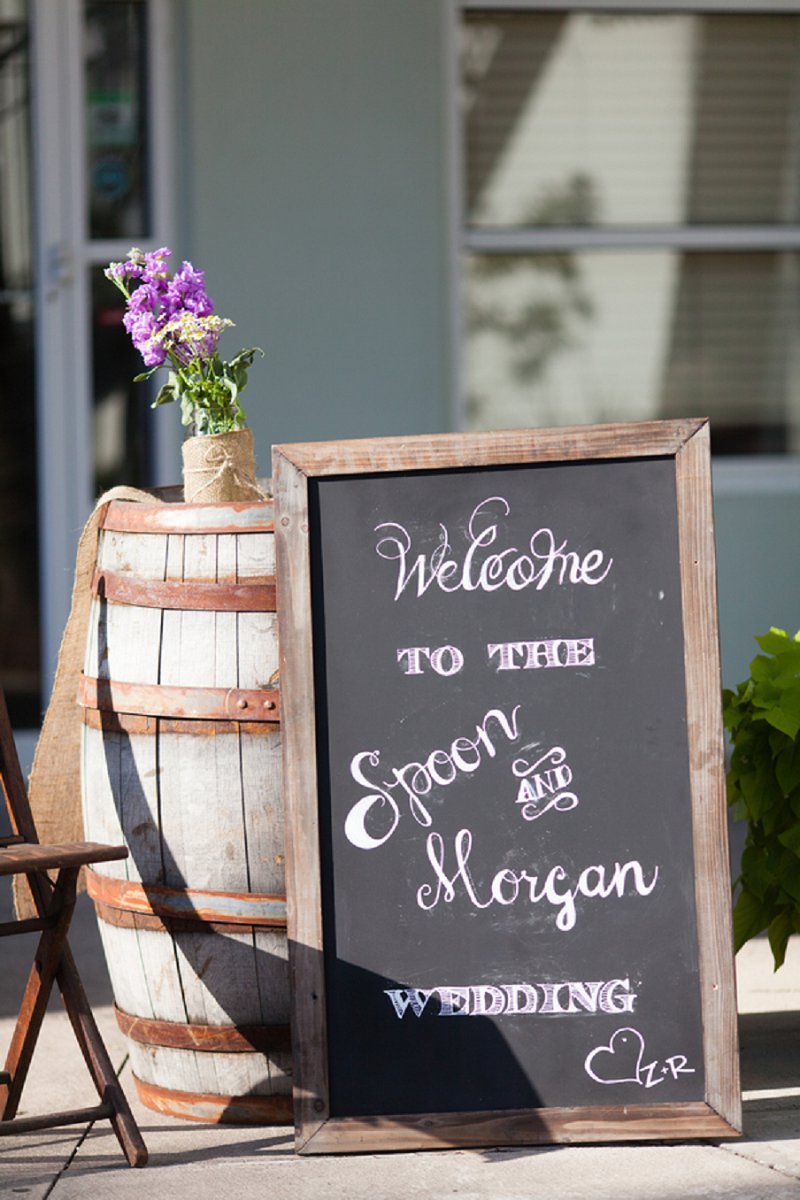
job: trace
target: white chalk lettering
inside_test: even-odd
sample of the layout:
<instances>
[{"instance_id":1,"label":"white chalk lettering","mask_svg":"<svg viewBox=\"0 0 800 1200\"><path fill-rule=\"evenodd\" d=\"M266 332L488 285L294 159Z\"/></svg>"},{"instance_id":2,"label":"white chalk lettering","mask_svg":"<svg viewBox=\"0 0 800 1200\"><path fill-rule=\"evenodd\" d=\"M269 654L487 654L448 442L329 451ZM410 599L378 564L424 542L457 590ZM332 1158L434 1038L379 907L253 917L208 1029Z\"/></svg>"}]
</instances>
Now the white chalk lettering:
<instances>
[{"instance_id":1,"label":"white chalk lettering","mask_svg":"<svg viewBox=\"0 0 800 1200\"><path fill-rule=\"evenodd\" d=\"M661 1066L658 1059L645 1063L645 1040L641 1033L631 1026L616 1030L607 1044L597 1047L589 1053L584 1063L585 1072L597 1083L604 1085L635 1084L648 1089L663 1083L670 1074L675 1081L682 1075L695 1073L695 1069L688 1066L686 1055L678 1054L667 1057Z\"/></svg>"},{"instance_id":2,"label":"white chalk lettering","mask_svg":"<svg viewBox=\"0 0 800 1200\"><path fill-rule=\"evenodd\" d=\"M573 810L579 803L577 793L566 790L573 779L573 773L566 761L566 752L563 747L555 746L531 763L522 757L515 759L512 765L512 773L521 780L516 800L524 819L529 821L538 819L551 809L561 812ZM525 748L536 749L536 744Z\"/></svg>"},{"instance_id":3,"label":"white chalk lettering","mask_svg":"<svg viewBox=\"0 0 800 1200\"><path fill-rule=\"evenodd\" d=\"M422 662L423 657L427 659L436 673L445 677L449 677L457 673L462 669L464 662L463 654L458 647L451 645L437 647L432 650L428 647L405 647L397 650L397 661L401 663L405 657L406 663L404 674L409 675L420 675L424 673Z\"/></svg>"},{"instance_id":4,"label":"white chalk lettering","mask_svg":"<svg viewBox=\"0 0 800 1200\"><path fill-rule=\"evenodd\" d=\"M389 997L394 1007L398 1019L402 1019L409 1006L416 1017L420 1017L433 993L433 989L424 990L410 988L404 989L386 990L385 994Z\"/></svg>"},{"instance_id":5,"label":"white chalk lettering","mask_svg":"<svg viewBox=\"0 0 800 1200\"><path fill-rule=\"evenodd\" d=\"M626 977L603 981L554 981L482 984L463 986L439 986L423 989L404 987L384 990L399 1020L410 1014L418 1019L455 1016L482 1016L519 1015L561 1016L634 1012L637 995L631 988L630 979ZM672 1069L674 1077L686 1071L686 1059L675 1057Z\"/></svg>"},{"instance_id":6,"label":"white chalk lettering","mask_svg":"<svg viewBox=\"0 0 800 1200\"><path fill-rule=\"evenodd\" d=\"M681 1055L669 1056L665 1061L666 1070L672 1074L673 1079L677 1079L682 1074L686 1074L695 1073L695 1069L687 1066L688 1061L685 1055Z\"/></svg>"},{"instance_id":7,"label":"white chalk lettering","mask_svg":"<svg viewBox=\"0 0 800 1200\"><path fill-rule=\"evenodd\" d=\"M538 996L535 988L531 984L522 983L502 986L506 994L506 1013L518 1015L525 1015L537 1012L538 1002Z\"/></svg>"},{"instance_id":8,"label":"white chalk lettering","mask_svg":"<svg viewBox=\"0 0 800 1200\"><path fill-rule=\"evenodd\" d=\"M394 521L380 523L374 530L380 534L375 550L382 559L396 563L395 600L405 593L420 598L434 585L445 593L478 591L491 592L504 588L517 592L532 586L541 591L547 584L597 586L607 578L613 563L600 548L592 548L584 553L568 548L566 539L559 542L551 529L542 526L530 536L525 551L513 545L489 553L499 537L498 521L510 515L512 507L504 497L490 496L476 506L467 523L468 546L462 560L455 557L446 525L439 524L439 540L432 552L415 551L411 534L406 526Z\"/></svg>"},{"instance_id":9,"label":"white chalk lettering","mask_svg":"<svg viewBox=\"0 0 800 1200\"><path fill-rule=\"evenodd\" d=\"M431 665L438 674L448 677L459 672L463 666L463 655L457 647L450 645L438 647L431 653L430 659Z\"/></svg>"},{"instance_id":10,"label":"white chalk lettering","mask_svg":"<svg viewBox=\"0 0 800 1200\"><path fill-rule=\"evenodd\" d=\"M452 903L459 894L475 908L482 910L496 904L507 907L521 901L534 905L544 902L556 911L555 925L564 933L574 928L577 918L576 899L608 900L615 892L619 899L627 893L643 897L649 896L655 888L659 877L659 867L654 865L648 880L640 863L634 860L621 864L617 862L610 870L603 865L593 865L584 869L573 883L561 864L554 865L542 880L539 875L503 867L493 876L487 887L476 884L469 866L472 849L472 833L462 828L453 839L454 866L446 866L447 853L444 838L437 832L431 832L426 839L427 859L433 870L434 883L424 883L417 889L417 905L428 912L442 903ZM596 881L588 887L584 884L589 878Z\"/></svg>"},{"instance_id":11,"label":"white chalk lettering","mask_svg":"<svg viewBox=\"0 0 800 1200\"><path fill-rule=\"evenodd\" d=\"M525 670L591 666L596 664L594 645L594 638L564 638L487 644L487 653L490 661L497 655L496 670L500 671L511 670Z\"/></svg>"},{"instance_id":12,"label":"white chalk lettering","mask_svg":"<svg viewBox=\"0 0 800 1200\"><path fill-rule=\"evenodd\" d=\"M398 799L406 801L411 816L422 826L429 827L432 823L431 811L422 798L430 795L435 787L450 787L460 775L474 774L485 759L494 758L498 752L495 742L504 738L512 743L519 738L518 717L520 706L516 705L508 716L501 708L489 709L475 728L474 737L458 736L451 744L449 750L433 749L422 762L413 760L389 771L386 777L378 782L367 777L364 767L381 768L381 753L377 750L360 752L351 759L350 774L354 781L368 790L368 794L357 800L350 809L345 820L344 831L350 843L361 849L375 849L385 843L394 833L400 818Z\"/></svg>"},{"instance_id":13,"label":"white chalk lettering","mask_svg":"<svg viewBox=\"0 0 800 1200\"><path fill-rule=\"evenodd\" d=\"M421 656L430 657L430 649L427 647L409 647L397 650L397 661L401 664L405 656L406 662L405 674L423 674L424 669L421 663Z\"/></svg>"}]
</instances>

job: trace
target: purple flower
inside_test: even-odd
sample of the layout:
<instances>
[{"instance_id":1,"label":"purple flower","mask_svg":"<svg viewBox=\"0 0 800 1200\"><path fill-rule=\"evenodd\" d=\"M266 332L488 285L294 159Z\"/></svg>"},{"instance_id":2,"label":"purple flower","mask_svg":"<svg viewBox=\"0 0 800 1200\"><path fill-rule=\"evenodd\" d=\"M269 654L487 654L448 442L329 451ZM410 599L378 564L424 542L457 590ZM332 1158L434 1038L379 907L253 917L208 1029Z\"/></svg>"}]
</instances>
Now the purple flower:
<instances>
[{"instance_id":1,"label":"purple flower","mask_svg":"<svg viewBox=\"0 0 800 1200\"><path fill-rule=\"evenodd\" d=\"M210 316L214 310L213 303L205 291L204 280L204 272L195 270L190 263L184 261L182 267L174 276L169 285L165 298L165 304L170 316L179 316L182 309L199 316Z\"/></svg>"},{"instance_id":2,"label":"purple flower","mask_svg":"<svg viewBox=\"0 0 800 1200\"><path fill-rule=\"evenodd\" d=\"M133 294L129 302L129 310L134 313L149 312L155 314L162 300L162 293L156 284L142 282Z\"/></svg>"},{"instance_id":3,"label":"purple flower","mask_svg":"<svg viewBox=\"0 0 800 1200\"><path fill-rule=\"evenodd\" d=\"M131 336L134 346L141 354L146 365L151 366L160 365L166 360L166 352L162 344L158 339L160 328L160 322L148 311L137 312L129 310L123 318L123 324Z\"/></svg>"},{"instance_id":4,"label":"purple flower","mask_svg":"<svg viewBox=\"0 0 800 1200\"><path fill-rule=\"evenodd\" d=\"M214 315L214 305L205 288L205 275L186 260L172 276L168 269L169 247L146 253L133 246L124 263L110 263L104 274L124 295L126 302L123 324L149 370L143 378L162 365L171 367L168 381L161 389L153 406L180 399L183 424L194 424L198 432L212 433L245 427L245 418L237 396L246 384L247 372L258 349L242 351L229 363L220 363L217 353L219 336L232 322Z\"/></svg>"},{"instance_id":5,"label":"purple flower","mask_svg":"<svg viewBox=\"0 0 800 1200\"><path fill-rule=\"evenodd\" d=\"M233 322L212 315L202 316L184 310L179 315L163 325L155 336L161 345L166 347L170 355L184 367L196 362L207 362L215 353L220 333Z\"/></svg>"},{"instance_id":6,"label":"purple flower","mask_svg":"<svg viewBox=\"0 0 800 1200\"><path fill-rule=\"evenodd\" d=\"M161 343L151 340L136 346L141 354L144 364L149 367L154 367L163 365L166 361L167 355L166 351Z\"/></svg>"},{"instance_id":7,"label":"purple flower","mask_svg":"<svg viewBox=\"0 0 800 1200\"><path fill-rule=\"evenodd\" d=\"M143 256L144 262L144 271L145 277L151 280L158 278L167 278L166 260L171 256L171 250L166 247L162 247L155 251L147 253Z\"/></svg>"}]
</instances>

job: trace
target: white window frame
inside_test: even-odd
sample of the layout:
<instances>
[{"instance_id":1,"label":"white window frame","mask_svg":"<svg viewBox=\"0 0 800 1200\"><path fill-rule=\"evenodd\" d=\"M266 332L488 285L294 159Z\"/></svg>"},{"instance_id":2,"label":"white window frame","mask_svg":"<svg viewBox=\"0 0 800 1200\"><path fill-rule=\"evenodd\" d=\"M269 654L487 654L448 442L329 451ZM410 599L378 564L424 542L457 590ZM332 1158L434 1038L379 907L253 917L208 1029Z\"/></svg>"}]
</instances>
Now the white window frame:
<instances>
[{"instance_id":1,"label":"white window frame","mask_svg":"<svg viewBox=\"0 0 800 1200\"><path fill-rule=\"evenodd\" d=\"M626 12L752 14L763 15L800 15L800 0L637 0L581 0L577 3L566 0L448 0L450 13L448 87L450 97L449 164L450 254L451 264L452 411L455 428L465 428L463 272L462 264L464 252L513 253L596 249L765 250L800 250L800 224L776 227L749 225L716 225L709 228L675 227L648 230L528 228L494 230L470 229L467 224L464 190L462 128L460 108L459 33L462 12L493 10L539 12L603 11ZM715 494L724 495L800 493L800 455L715 458L714 464Z\"/></svg>"}]
</instances>

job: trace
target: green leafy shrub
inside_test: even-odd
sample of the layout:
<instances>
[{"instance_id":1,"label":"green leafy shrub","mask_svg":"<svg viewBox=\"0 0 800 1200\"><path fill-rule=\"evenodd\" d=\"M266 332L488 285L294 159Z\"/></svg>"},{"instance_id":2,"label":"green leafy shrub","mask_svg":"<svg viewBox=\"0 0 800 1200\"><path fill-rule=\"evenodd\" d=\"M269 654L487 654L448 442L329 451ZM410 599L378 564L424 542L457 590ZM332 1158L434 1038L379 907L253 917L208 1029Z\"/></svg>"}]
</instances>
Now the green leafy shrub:
<instances>
[{"instance_id":1,"label":"green leafy shrub","mask_svg":"<svg viewBox=\"0 0 800 1200\"><path fill-rule=\"evenodd\" d=\"M732 753L728 775L728 799L737 817L747 819L749 826L738 879L739 892L734 907L734 939L737 952L747 940L767 929L776 971L783 963L790 934L800 931L800 730L800 632L791 639L786 632L774 628L766 635L755 639L762 651L750 664L751 676L734 690L723 690L723 718L731 737Z\"/></svg>"}]
</instances>

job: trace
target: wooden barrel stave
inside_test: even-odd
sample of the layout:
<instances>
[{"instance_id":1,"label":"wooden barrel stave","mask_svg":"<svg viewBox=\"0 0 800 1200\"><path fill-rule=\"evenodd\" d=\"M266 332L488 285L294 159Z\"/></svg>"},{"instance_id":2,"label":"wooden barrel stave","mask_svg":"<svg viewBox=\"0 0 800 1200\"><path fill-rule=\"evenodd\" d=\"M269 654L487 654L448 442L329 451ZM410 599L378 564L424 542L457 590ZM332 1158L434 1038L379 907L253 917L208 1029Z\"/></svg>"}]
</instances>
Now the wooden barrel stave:
<instances>
[{"instance_id":1,"label":"wooden barrel stave","mask_svg":"<svg viewBox=\"0 0 800 1200\"><path fill-rule=\"evenodd\" d=\"M154 738L132 736L114 731L90 729L83 725L82 783L85 827L100 839L116 844L124 841L132 851L127 859L119 863L103 864L101 873L114 878L155 881L161 859L158 818L157 747Z\"/></svg>"},{"instance_id":2,"label":"wooden barrel stave","mask_svg":"<svg viewBox=\"0 0 800 1200\"><path fill-rule=\"evenodd\" d=\"M278 895L284 892L279 725L251 723L234 712L224 721L175 721L111 714L84 715L84 792L87 829L128 844L132 855L123 863L103 864L102 875L164 887ZM84 672L88 677L134 684L181 685L185 688L274 689L278 663L275 612L188 610L107 601L102 594L102 571L136 580L235 583L274 575L274 538L272 532L137 532L102 529L97 560L100 593L93 601ZM125 1014L184 1026L287 1025L289 1004L285 929L197 925L197 929L124 928L103 919L100 927L117 1005ZM129 1041L132 1065L146 1104L196 1119L290 1120L291 1057L287 1050L231 1054ZM262 1105L238 1102L251 1095L265 1098Z\"/></svg>"},{"instance_id":3,"label":"wooden barrel stave","mask_svg":"<svg viewBox=\"0 0 800 1200\"><path fill-rule=\"evenodd\" d=\"M291 1068L289 1055L233 1054L196 1052L157 1045L144 1046L130 1043L131 1068L137 1080L173 1094L173 1108L163 1110L181 1117L178 1107L184 1095L246 1097L254 1096L284 1100L279 1109L280 1123L291 1122ZM181 1086L167 1088L161 1083L162 1079L181 1080ZM277 1061L280 1056L286 1059L288 1070L282 1073ZM227 1119L225 1113L219 1119Z\"/></svg>"}]
</instances>

